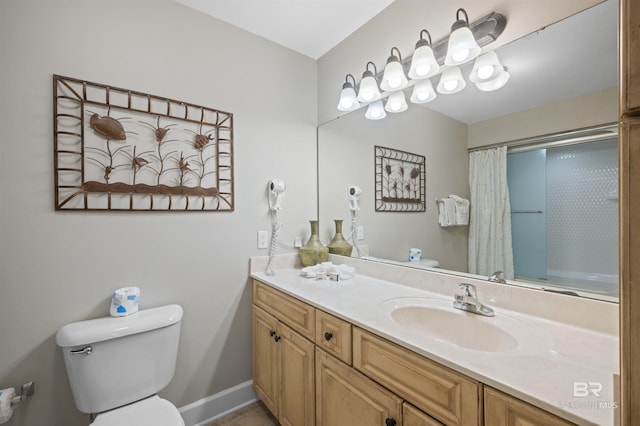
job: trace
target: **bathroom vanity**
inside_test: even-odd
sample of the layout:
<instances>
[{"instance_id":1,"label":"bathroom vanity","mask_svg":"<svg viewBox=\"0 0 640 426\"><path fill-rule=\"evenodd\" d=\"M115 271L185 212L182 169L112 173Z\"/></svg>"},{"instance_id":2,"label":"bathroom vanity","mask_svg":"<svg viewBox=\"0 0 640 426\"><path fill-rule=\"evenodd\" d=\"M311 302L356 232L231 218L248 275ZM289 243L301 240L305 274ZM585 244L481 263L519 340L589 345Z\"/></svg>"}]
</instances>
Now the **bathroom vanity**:
<instances>
[{"instance_id":1,"label":"bathroom vanity","mask_svg":"<svg viewBox=\"0 0 640 426\"><path fill-rule=\"evenodd\" d=\"M579 315L566 317L567 322L507 309L501 306L516 291L516 297L527 297L527 305L540 305L539 291L496 287L493 297L484 283L477 283L482 302L495 308L495 317L485 317L453 309L452 304L459 277L389 265L376 265L377 270L357 259L348 259L349 264L356 267L356 277L345 281L317 280L300 277L300 269L293 267L278 269L275 276L268 276L252 265L253 304L254 390L282 425L490 425L525 424L529 425L614 424L615 401L613 376L618 370L618 342L613 323L590 327L580 323ZM588 308L601 319L615 313L616 308L604 302L577 300L577 309ZM558 302L558 295L544 294L551 306ZM395 277L394 281L371 277Z\"/></svg>"}]
</instances>

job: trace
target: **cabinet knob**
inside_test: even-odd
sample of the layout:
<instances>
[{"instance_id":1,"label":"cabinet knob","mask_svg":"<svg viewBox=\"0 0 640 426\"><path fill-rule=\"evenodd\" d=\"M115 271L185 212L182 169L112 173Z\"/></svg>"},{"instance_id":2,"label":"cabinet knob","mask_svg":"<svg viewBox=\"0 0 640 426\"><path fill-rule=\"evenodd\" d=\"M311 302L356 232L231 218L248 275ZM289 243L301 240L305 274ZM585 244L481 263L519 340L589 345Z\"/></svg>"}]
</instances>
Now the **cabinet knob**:
<instances>
[{"instance_id":1,"label":"cabinet knob","mask_svg":"<svg viewBox=\"0 0 640 426\"><path fill-rule=\"evenodd\" d=\"M334 335L330 332L325 332L324 335L325 340L329 341L333 336Z\"/></svg>"},{"instance_id":2,"label":"cabinet knob","mask_svg":"<svg viewBox=\"0 0 640 426\"><path fill-rule=\"evenodd\" d=\"M395 419L391 418L387 418L385 422L386 424L386 426L395 426L397 422L396 421Z\"/></svg>"},{"instance_id":3,"label":"cabinet knob","mask_svg":"<svg viewBox=\"0 0 640 426\"><path fill-rule=\"evenodd\" d=\"M277 334L274 338L275 342L278 342L281 338L281 336L277 336Z\"/></svg>"},{"instance_id":4,"label":"cabinet knob","mask_svg":"<svg viewBox=\"0 0 640 426\"><path fill-rule=\"evenodd\" d=\"M270 336L272 337L277 333L275 331L271 330L270 332Z\"/></svg>"}]
</instances>

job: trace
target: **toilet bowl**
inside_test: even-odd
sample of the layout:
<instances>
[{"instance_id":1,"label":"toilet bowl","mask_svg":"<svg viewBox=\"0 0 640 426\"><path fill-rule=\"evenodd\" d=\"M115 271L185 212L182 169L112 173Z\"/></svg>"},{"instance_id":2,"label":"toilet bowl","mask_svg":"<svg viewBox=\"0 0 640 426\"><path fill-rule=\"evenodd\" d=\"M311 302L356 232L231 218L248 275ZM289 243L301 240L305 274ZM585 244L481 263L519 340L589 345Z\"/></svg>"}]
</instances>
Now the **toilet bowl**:
<instances>
[{"instance_id":1,"label":"toilet bowl","mask_svg":"<svg viewBox=\"0 0 640 426\"><path fill-rule=\"evenodd\" d=\"M174 376L183 310L179 305L169 305L140 311L126 317L107 317L73 323L63 326L56 335L56 343L61 346L75 405L82 412L96 415L90 426L184 426L184 422L177 408L168 401L159 397L157 393L168 385Z\"/></svg>"}]
</instances>

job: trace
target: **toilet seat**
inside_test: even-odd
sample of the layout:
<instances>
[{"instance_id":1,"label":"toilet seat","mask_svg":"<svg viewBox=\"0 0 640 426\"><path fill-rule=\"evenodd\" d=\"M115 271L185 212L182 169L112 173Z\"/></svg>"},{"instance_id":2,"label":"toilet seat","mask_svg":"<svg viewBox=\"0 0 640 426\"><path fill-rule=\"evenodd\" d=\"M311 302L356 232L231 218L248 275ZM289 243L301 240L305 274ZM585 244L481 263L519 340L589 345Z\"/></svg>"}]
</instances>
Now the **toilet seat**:
<instances>
[{"instance_id":1,"label":"toilet seat","mask_svg":"<svg viewBox=\"0 0 640 426\"><path fill-rule=\"evenodd\" d=\"M90 426L186 426L177 408L168 401L156 395L132 404L99 414Z\"/></svg>"}]
</instances>

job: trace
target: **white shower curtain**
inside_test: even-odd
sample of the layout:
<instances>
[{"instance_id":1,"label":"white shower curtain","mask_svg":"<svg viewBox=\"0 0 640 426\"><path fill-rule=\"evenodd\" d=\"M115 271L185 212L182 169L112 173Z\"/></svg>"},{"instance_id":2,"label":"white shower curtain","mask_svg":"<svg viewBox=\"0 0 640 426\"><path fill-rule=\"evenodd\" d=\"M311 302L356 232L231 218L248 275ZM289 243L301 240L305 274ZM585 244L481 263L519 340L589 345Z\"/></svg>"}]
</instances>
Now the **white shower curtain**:
<instances>
[{"instance_id":1,"label":"white shower curtain","mask_svg":"<svg viewBox=\"0 0 640 426\"><path fill-rule=\"evenodd\" d=\"M506 279L514 279L510 202L507 183L507 147L502 147L470 152L469 180L471 197L470 204L470 220L468 254L469 273L488 276L497 271L502 271Z\"/></svg>"}]
</instances>

